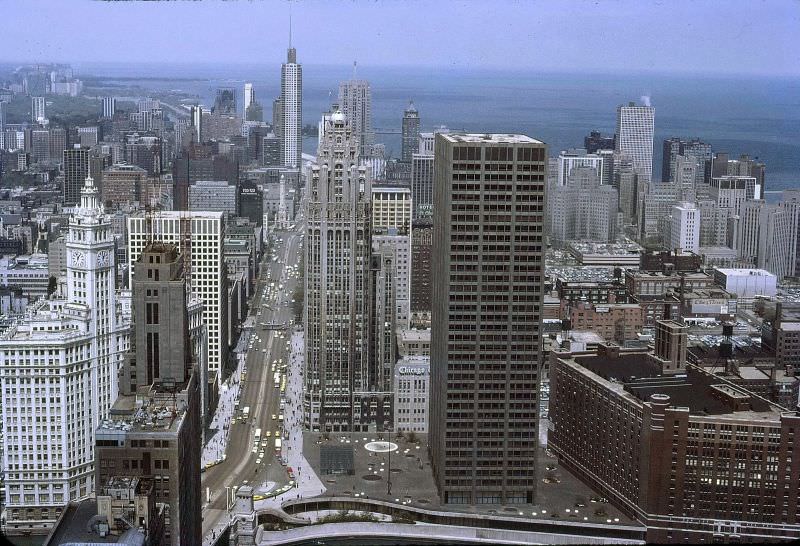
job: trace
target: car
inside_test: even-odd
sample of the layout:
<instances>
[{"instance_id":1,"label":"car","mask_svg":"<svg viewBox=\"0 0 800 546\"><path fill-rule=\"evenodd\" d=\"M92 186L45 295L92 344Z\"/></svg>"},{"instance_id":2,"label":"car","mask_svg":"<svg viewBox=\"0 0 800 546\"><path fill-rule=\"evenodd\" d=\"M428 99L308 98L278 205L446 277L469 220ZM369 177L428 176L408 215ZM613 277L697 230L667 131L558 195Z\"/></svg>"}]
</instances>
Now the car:
<instances>
[{"instance_id":1,"label":"car","mask_svg":"<svg viewBox=\"0 0 800 546\"><path fill-rule=\"evenodd\" d=\"M271 417L272 420L277 420L277 416L274 414L272 414Z\"/></svg>"},{"instance_id":2,"label":"car","mask_svg":"<svg viewBox=\"0 0 800 546\"><path fill-rule=\"evenodd\" d=\"M266 436L269 437L273 436L272 435L272 431L268 430L266 432Z\"/></svg>"},{"instance_id":3,"label":"car","mask_svg":"<svg viewBox=\"0 0 800 546\"><path fill-rule=\"evenodd\" d=\"M261 464L262 460L261 456L256 459L256 463L257 465Z\"/></svg>"},{"instance_id":4,"label":"car","mask_svg":"<svg viewBox=\"0 0 800 546\"><path fill-rule=\"evenodd\" d=\"M258 452L258 448L254 446L251 451L254 455L255 454Z\"/></svg>"}]
</instances>

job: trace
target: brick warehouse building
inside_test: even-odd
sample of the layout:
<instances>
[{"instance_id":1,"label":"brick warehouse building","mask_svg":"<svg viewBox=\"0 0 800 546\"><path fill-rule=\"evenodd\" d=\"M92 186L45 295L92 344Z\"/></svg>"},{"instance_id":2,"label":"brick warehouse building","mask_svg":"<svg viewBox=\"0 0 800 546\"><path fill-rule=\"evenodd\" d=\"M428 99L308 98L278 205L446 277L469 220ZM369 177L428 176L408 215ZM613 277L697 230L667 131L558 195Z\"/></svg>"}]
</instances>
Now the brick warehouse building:
<instances>
[{"instance_id":1,"label":"brick warehouse building","mask_svg":"<svg viewBox=\"0 0 800 546\"><path fill-rule=\"evenodd\" d=\"M654 352L603 345L597 352L551 353L550 430L547 446L556 453L562 464L591 486L603 492L618 507L647 526L647 542L758 542L800 539L798 496L800 472L800 412L776 405L686 362L686 328L672 321L658 321Z\"/></svg>"}]
</instances>

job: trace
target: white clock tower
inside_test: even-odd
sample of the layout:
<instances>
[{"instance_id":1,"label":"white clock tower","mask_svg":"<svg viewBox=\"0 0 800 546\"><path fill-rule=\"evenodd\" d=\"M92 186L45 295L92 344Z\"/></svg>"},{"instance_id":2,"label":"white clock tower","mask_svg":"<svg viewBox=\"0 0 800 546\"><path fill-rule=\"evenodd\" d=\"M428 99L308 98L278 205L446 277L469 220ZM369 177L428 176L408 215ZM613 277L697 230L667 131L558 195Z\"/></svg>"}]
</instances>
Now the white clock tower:
<instances>
[{"instance_id":1,"label":"white clock tower","mask_svg":"<svg viewBox=\"0 0 800 546\"><path fill-rule=\"evenodd\" d=\"M77 312L88 312L90 333L94 334L96 351L95 369L99 419L105 417L117 395L117 376L120 359L117 349L116 301L114 259L114 243L110 219L104 214L98 198L98 191L91 177L87 177L81 193L81 202L70 219L68 239L66 243L67 263L67 303L65 310L73 309Z\"/></svg>"}]
</instances>

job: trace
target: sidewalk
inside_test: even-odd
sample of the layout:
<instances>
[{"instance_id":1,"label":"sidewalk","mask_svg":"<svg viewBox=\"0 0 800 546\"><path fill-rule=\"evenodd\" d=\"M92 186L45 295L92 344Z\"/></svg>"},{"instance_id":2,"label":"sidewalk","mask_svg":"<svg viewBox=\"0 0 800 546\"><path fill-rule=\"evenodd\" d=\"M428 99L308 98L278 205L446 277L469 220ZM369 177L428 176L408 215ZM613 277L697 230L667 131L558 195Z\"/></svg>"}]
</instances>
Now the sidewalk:
<instances>
[{"instance_id":1,"label":"sidewalk","mask_svg":"<svg viewBox=\"0 0 800 546\"><path fill-rule=\"evenodd\" d=\"M304 367L304 334L300 332L294 332L291 337L292 349L288 369L286 407L284 411L285 419L285 426L289 437L283 445L282 454L287 461L287 466L293 469L296 483L296 487L280 495L255 502L256 509L267 507L279 508L284 501L295 498L317 496L323 494L326 488L313 470L303 454L302 412L301 408L303 385L302 371Z\"/></svg>"},{"instance_id":2,"label":"sidewalk","mask_svg":"<svg viewBox=\"0 0 800 546\"><path fill-rule=\"evenodd\" d=\"M229 439L230 423L234 413L234 407L239 398L241 373L247 354L247 344L244 344L245 352L237 354L238 364L233 374L224 382L220 386L220 395L217 408L210 422L206 445L203 448L201 459L201 466L205 467L209 463L219 462L226 457L226 451Z\"/></svg>"}]
</instances>

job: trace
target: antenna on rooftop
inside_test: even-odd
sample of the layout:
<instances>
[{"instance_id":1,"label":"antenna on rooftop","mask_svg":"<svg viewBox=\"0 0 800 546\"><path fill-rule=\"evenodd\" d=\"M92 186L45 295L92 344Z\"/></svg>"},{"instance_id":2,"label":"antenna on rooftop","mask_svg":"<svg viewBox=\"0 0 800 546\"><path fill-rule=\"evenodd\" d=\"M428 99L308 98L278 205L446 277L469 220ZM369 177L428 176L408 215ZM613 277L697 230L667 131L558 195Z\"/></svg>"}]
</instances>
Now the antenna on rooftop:
<instances>
[{"instance_id":1,"label":"antenna on rooftop","mask_svg":"<svg viewBox=\"0 0 800 546\"><path fill-rule=\"evenodd\" d=\"M292 18L291 7L292 5L290 1L289 3L289 49L293 48L292 47Z\"/></svg>"},{"instance_id":2,"label":"antenna on rooftop","mask_svg":"<svg viewBox=\"0 0 800 546\"><path fill-rule=\"evenodd\" d=\"M353 80L356 80L357 66L357 61L354 60L353 65Z\"/></svg>"}]
</instances>

